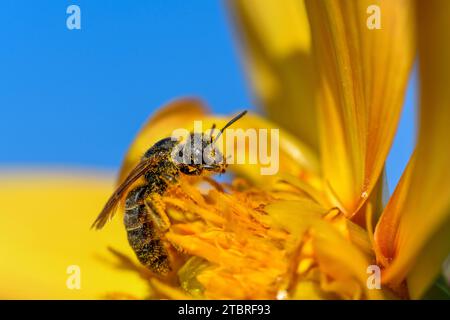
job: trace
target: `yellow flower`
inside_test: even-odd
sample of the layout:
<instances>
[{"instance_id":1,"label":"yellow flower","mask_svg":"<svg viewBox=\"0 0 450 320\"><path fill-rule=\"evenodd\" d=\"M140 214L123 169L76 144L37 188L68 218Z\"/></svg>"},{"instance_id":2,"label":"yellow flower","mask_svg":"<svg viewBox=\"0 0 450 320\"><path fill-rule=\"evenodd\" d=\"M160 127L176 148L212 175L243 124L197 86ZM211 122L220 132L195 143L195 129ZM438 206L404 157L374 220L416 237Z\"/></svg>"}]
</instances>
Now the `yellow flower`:
<instances>
[{"instance_id":1,"label":"yellow flower","mask_svg":"<svg viewBox=\"0 0 450 320\"><path fill-rule=\"evenodd\" d=\"M255 115L244 116L235 126L245 129L280 128L280 171L274 176L260 176L261 165L232 165L228 168L236 175L230 183L220 183L207 177L185 178L168 190L162 199L172 226L164 236L176 252L176 272L174 278L160 278L140 266L126 242L125 230L118 216L100 232L89 231L89 226L113 189L113 183L98 174L28 174L3 176L0 182L0 205L4 220L0 226L0 257L1 298L107 298L320 299L334 298L353 299L420 298L439 272L442 261L450 251L450 174L446 167L450 160L447 138L450 132L450 94L445 86L450 80L450 45L445 36L450 27L448 1L366 1L234 0L229 4L242 39L245 61L254 90L270 121ZM400 115L406 83L415 56L416 40L418 44L421 82L420 118L417 148L401 180L385 208L382 201L384 189L384 166ZM210 115L199 100L183 99L170 103L149 120L135 139L127 154L119 178L121 182L152 143L170 135L175 128L191 128L194 120L203 120L205 129L216 123L219 128L228 118ZM367 29L367 7L374 4L381 8L381 30ZM382 289L370 289L367 270L371 264L382 267ZM79 266L81 273L81 290L70 290L70 266ZM247 146L238 153L256 151Z\"/></svg>"}]
</instances>

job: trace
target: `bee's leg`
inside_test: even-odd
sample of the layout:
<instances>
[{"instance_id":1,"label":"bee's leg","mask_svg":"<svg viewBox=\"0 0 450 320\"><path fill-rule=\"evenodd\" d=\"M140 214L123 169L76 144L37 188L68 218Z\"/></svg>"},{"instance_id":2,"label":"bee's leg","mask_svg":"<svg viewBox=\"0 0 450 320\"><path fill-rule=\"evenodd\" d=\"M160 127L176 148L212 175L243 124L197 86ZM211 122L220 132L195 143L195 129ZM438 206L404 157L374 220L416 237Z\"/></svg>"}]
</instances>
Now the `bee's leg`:
<instances>
[{"instance_id":1,"label":"bee's leg","mask_svg":"<svg viewBox=\"0 0 450 320\"><path fill-rule=\"evenodd\" d=\"M147 209L149 217L155 224L155 228L160 235L159 237L161 245L164 249L165 254L167 259L170 263L164 270L166 280L174 284L178 282L177 272L182 265L185 261L179 256L175 247L165 238L163 234L169 230L170 225L170 221L165 211L165 206L162 200L162 197L158 194L154 194L145 200L145 205Z\"/></svg>"},{"instance_id":2,"label":"bee's leg","mask_svg":"<svg viewBox=\"0 0 450 320\"><path fill-rule=\"evenodd\" d=\"M155 224L158 230L165 232L169 229L170 225L170 221L165 211L165 206L159 194L148 197L145 201L145 206L147 207L150 217Z\"/></svg>"}]
</instances>

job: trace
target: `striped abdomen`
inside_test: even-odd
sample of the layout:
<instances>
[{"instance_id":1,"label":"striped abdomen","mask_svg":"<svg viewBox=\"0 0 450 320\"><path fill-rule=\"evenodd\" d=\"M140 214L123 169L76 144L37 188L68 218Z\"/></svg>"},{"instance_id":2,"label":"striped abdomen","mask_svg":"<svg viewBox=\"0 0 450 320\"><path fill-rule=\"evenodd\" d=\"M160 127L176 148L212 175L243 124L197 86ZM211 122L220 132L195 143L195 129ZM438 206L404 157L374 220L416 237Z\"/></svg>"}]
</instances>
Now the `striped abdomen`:
<instances>
[{"instance_id":1,"label":"striped abdomen","mask_svg":"<svg viewBox=\"0 0 450 320\"><path fill-rule=\"evenodd\" d=\"M170 263L168 253L161 238L149 211L150 207L145 204L145 200L149 195L151 191L149 185L146 185L137 187L129 192L126 200L125 207L124 223L127 233L129 243L141 263L153 271L159 274L167 274L170 270Z\"/></svg>"}]
</instances>

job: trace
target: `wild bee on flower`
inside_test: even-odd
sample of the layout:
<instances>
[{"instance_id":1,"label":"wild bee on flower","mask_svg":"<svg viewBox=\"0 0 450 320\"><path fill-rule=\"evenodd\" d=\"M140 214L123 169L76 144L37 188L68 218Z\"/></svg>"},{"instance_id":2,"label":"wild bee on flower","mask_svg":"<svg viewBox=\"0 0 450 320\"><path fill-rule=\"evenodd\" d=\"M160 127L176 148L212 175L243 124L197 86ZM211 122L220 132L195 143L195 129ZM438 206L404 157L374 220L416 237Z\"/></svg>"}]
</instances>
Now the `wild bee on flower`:
<instances>
[{"instance_id":1,"label":"wild bee on flower","mask_svg":"<svg viewBox=\"0 0 450 320\"><path fill-rule=\"evenodd\" d=\"M110 222L108 232L96 233L86 230L92 218L110 195L111 179L99 172L79 176L78 171L40 175L37 179L21 172L0 182L0 202L2 215L0 250L4 251L0 272L2 286L1 297L26 299L46 298L67 299L237 299L421 299L440 292L439 298L449 298L441 277L442 263L449 254L450 200L449 140L450 100L446 84L450 82L449 1L376 0L382 11L382 26L380 30L368 28L367 11L373 0L293 1L258 1L236 0L229 3L255 100L264 111L246 116L238 123L242 130L252 129L252 135L240 136L242 143L228 143L234 135L227 129L224 152L215 154L220 160L226 154L227 172L234 174L230 181L214 183L206 174L220 172L208 169L202 160L196 167L161 158L171 152L162 148L151 164L141 157L153 143L171 135L179 137L173 156L192 134L190 130L174 135L176 128L194 127L197 119L222 127L227 121L211 112L198 98L177 99L167 104L145 122L124 156L117 185L136 179L116 192L104 214L94 225L99 228L123 205L128 219L136 219L136 228L126 227L137 234L135 244L159 245L146 252L149 263L169 273L161 277L128 257L129 245L122 225ZM420 91L415 150L394 189L386 187L386 162L393 146L412 69ZM279 128L279 144L268 146L266 155L279 150L275 175L263 174L267 161L252 163L250 155L261 155L261 145L249 140L268 128ZM60 276L68 265L80 265L83 269L82 290L68 290ZM145 201L137 202L138 186L147 186ZM245 159L245 164L232 165L231 151ZM226 105L233 88L223 84L226 97L221 103ZM71 228L60 228L62 219L70 219ZM143 223L149 225L153 235L144 234ZM163 214L151 211L152 205L160 207ZM444 264L444 274L448 279L449 264ZM208 146L221 146L220 140L211 144L211 134ZM200 146L196 155L209 151ZM217 81L228 80L217 72ZM144 172L136 175L136 163ZM174 182L162 174L169 172ZM144 213L148 220L137 219ZM203 185L210 180L212 188Z\"/></svg>"},{"instance_id":2,"label":"wild bee on flower","mask_svg":"<svg viewBox=\"0 0 450 320\"><path fill-rule=\"evenodd\" d=\"M165 138L156 143L146 151L141 160L128 175L108 200L105 206L93 224L92 228L101 229L114 214L121 200L126 196L125 205L124 225L127 231L128 240L139 261L145 266L157 274L166 276L171 270L171 257L174 253L174 248L164 239L163 234L170 226L170 220L167 215L161 197L169 188L177 183L182 175L199 176L206 172L217 173L224 173L227 166L226 159L214 145L226 128L245 115L248 111L243 111L228 122L219 132L214 139L212 135L216 126L212 128L210 135L206 136L202 133L192 132L185 142L171 137ZM142 176L145 182L131 189Z\"/></svg>"}]
</instances>

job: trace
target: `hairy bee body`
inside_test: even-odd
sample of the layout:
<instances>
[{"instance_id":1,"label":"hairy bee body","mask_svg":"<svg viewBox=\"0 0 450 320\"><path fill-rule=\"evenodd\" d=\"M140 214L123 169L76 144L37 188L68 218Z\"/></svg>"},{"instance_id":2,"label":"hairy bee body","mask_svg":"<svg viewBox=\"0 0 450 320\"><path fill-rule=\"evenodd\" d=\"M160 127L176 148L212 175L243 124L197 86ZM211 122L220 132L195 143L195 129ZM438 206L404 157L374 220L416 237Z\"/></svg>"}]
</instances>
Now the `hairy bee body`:
<instances>
[{"instance_id":1,"label":"hairy bee body","mask_svg":"<svg viewBox=\"0 0 450 320\"><path fill-rule=\"evenodd\" d=\"M170 260L168 252L164 242L161 237L161 232L163 232L169 227L164 220L165 213L161 204L155 203L159 196L162 196L170 185L177 182L179 175L179 171L176 165L169 159L170 153L177 142L168 138L162 140L149 149L144 156L144 158L155 157L157 159L145 175L145 183L131 190L126 197L125 206L124 223L127 233L128 240L139 261L148 268L159 274L165 274L170 271Z\"/></svg>"},{"instance_id":2,"label":"hairy bee body","mask_svg":"<svg viewBox=\"0 0 450 320\"><path fill-rule=\"evenodd\" d=\"M127 233L128 240L139 261L145 266L156 273L162 275L166 275L172 270L171 259L173 249L164 237L170 226L170 222L162 198L168 189L179 181L181 175L200 176L205 172L214 173L224 173L227 166L225 158L220 151L215 148L215 142L225 129L247 113L243 111L227 123L213 139L212 132L207 136L202 133L191 133L185 144L171 137L163 139L153 145L119 185L109 199L93 224L92 228L101 229L114 214L121 201L125 197L125 206L124 223ZM136 184L143 177L144 182L136 186Z\"/></svg>"}]
</instances>

